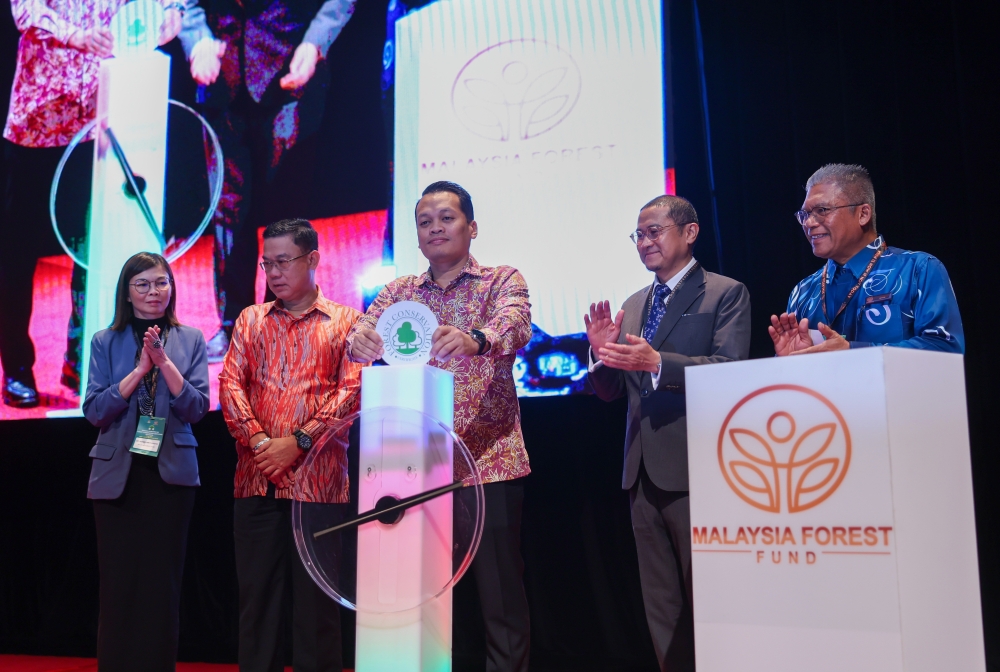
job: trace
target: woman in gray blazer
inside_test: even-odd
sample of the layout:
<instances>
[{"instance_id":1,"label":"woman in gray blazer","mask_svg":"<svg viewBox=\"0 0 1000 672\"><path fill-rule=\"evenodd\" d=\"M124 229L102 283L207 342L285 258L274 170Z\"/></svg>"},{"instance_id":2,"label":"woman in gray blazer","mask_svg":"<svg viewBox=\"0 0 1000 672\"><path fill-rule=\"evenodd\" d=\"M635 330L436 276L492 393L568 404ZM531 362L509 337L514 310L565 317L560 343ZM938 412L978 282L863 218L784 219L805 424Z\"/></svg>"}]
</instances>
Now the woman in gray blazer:
<instances>
[{"instance_id":1,"label":"woman in gray blazer","mask_svg":"<svg viewBox=\"0 0 1000 672\"><path fill-rule=\"evenodd\" d=\"M125 262L117 286L115 316L112 326L93 335L88 385L83 408L86 418L101 430L93 450L88 497L94 500L100 575L100 606L97 651L99 672L174 671L179 627L179 600L188 529L199 479L195 440L190 425L204 417L209 407L209 384L205 340L200 330L181 325L175 316L175 281L168 263L160 254L138 253Z\"/></svg>"}]
</instances>

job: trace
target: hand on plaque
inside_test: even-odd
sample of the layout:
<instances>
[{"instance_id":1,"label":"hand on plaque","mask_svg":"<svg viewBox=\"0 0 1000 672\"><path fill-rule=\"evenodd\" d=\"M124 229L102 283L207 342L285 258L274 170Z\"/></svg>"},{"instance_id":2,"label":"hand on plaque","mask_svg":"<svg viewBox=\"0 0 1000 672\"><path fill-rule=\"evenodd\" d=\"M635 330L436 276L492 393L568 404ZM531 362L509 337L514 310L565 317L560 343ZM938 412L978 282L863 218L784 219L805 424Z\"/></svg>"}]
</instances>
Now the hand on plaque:
<instances>
[{"instance_id":1,"label":"hand on plaque","mask_svg":"<svg viewBox=\"0 0 1000 672\"><path fill-rule=\"evenodd\" d=\"M164 19L159 29L158 42L158 46L163 46L175 38L181 31L183 18L181 12L177 9L172 7L165 10Z\"/></svg>"},{"instance_id":2,"label":"hand on plaque","mask_svg":"<svg viewBox=\"0 0 1000 672\"><path fill-rule=\"evenodd\" d=\"M113 55L114 39L110 30L100 27L86 29L79 29L71 35L67 44L72 48L104 58L109 58Z\"/></svg>"},{"instance_id":3,"label":"hand on plaque","mask_svg":"<svg viewBox=\"0 0 1000 672\"><path fill-rule=\"evenodd\" d=\"M446 362L455 357L471 357L478 354L480 346L479 342L468 334L451 325L442 325L437 328L432 336L432 346L429 354L431 358L442 362Z\"/></svg>"},{"instance_id":4,"label":"hand on plaque","mask_svg":"<svg viewBox=\"0 0 1000 672\"><path fill-rule=\"evenodd\" d=\"M382 358L384 354L384 344L380 336L375 330L368 328L361 328L355 333L352 344L350 355L354 361L367 364Z\"/></svg>"}]
</instances>

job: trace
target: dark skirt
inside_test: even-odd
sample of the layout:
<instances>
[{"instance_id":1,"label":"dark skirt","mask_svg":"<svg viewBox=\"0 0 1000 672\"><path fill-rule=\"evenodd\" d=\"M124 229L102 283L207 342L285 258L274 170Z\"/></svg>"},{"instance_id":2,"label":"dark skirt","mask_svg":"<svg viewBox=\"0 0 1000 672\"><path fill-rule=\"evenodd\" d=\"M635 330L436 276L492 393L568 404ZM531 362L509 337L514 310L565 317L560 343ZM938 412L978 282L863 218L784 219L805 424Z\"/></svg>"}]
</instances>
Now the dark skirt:
<instances>
[{"instance_id":1,"label":"dark skirt","mask_svg":"<svg viewBox=\"0 0 1000 672\"><path fill-rule=\"evenodd\" d=\"M183 567L190 520L195 500L195 487L169 485L161 479L156 458L134 454L123 495L114 500L94 500L100 576L100 603L97 650L98 672L172 672L175 668L179 627L179 606Z\"/></svg>"}]
</instances>

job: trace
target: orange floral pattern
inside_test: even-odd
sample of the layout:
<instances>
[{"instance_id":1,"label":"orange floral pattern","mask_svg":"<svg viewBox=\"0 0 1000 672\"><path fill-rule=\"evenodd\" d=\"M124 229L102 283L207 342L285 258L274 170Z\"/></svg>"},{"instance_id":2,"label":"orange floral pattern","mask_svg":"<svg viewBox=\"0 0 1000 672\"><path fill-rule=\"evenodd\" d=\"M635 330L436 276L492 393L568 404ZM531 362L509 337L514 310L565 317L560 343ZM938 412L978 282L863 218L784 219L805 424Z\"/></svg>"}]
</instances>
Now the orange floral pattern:
<instances>
[{"instance_id":1,"label":"orange floral pattern","mask_svg":"<svg viewBox=\"0 0 1000 672\"><path fill-rule=\"evenodd\" d=\"M374 329L380 316L390 306L401 301L416 301L429 307L441 325L452 325L467 333L473 329L482 330L491 346L489 352L482 356L450 359L447 363L432 361L433 365L453 373L455 377L455 431L464 441L476 460L484 482L506 481L527 475L531 470L521 430L519 406L512 371L517 351L531 339L531 322L528 289L523 276L510 266L483 267L471 256L461 275L443 290L427 273L402 277L386 285L348 336L348 353L356 329L363 327Z\"/></svg>"},{"instance_id":2,"label":"orange floral pattern","mask_svg":"<svg viewBox=\"0 0 1000 672\"><path fill-rule=\"evenodd\" d=\"M269 437L287 437L300 428L317 440L340 419L356 411L359 401L361 364L351 362L346 355L345 337L361 315L360 311L326 300L321 292L314 305L296 319L278 301L250 306L237 319L220 378L220 400L227 427L237 441L238 460L235 477L235 498L266 495L268 483L255 464L249 442L253 435L264 431ZM340 450L328 444L312 463L309 473L296 472L298 499L322 503L341 503L349 501L346 444L346 436L330 436ZM292 487L276 489L276 498L292 498Z\"/></svg>"}]
</instances>

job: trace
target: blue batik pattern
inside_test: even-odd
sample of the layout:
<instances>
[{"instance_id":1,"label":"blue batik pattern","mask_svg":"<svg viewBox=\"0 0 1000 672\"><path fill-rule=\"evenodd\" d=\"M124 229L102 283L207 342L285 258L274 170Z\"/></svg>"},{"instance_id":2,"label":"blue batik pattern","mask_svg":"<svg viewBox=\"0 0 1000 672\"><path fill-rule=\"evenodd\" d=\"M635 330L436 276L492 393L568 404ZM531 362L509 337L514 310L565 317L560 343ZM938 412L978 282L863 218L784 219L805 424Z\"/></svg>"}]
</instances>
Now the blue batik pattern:
<instances>
[{"instance_id":1,"label":"blue batik pattern","mask_svg":"<svg viewBox=\"0 0 1000 672\"><path fill-rule=\"evenodd\" d=\"M860 289L855 294L845 309L830 326L850 341L853 348L881 345L964 353L964 334L957 301L946 269L938 259L926 253L887 247ZM832 260L827 260L827 315L832 317L884 241L881 236L841 266ZM797 319L808 318L810 329L816 329L819 322L826 322L821 303L822 267L794 287L788 301L787 312L796 314Z\"/></svg>"}]
</instances>

